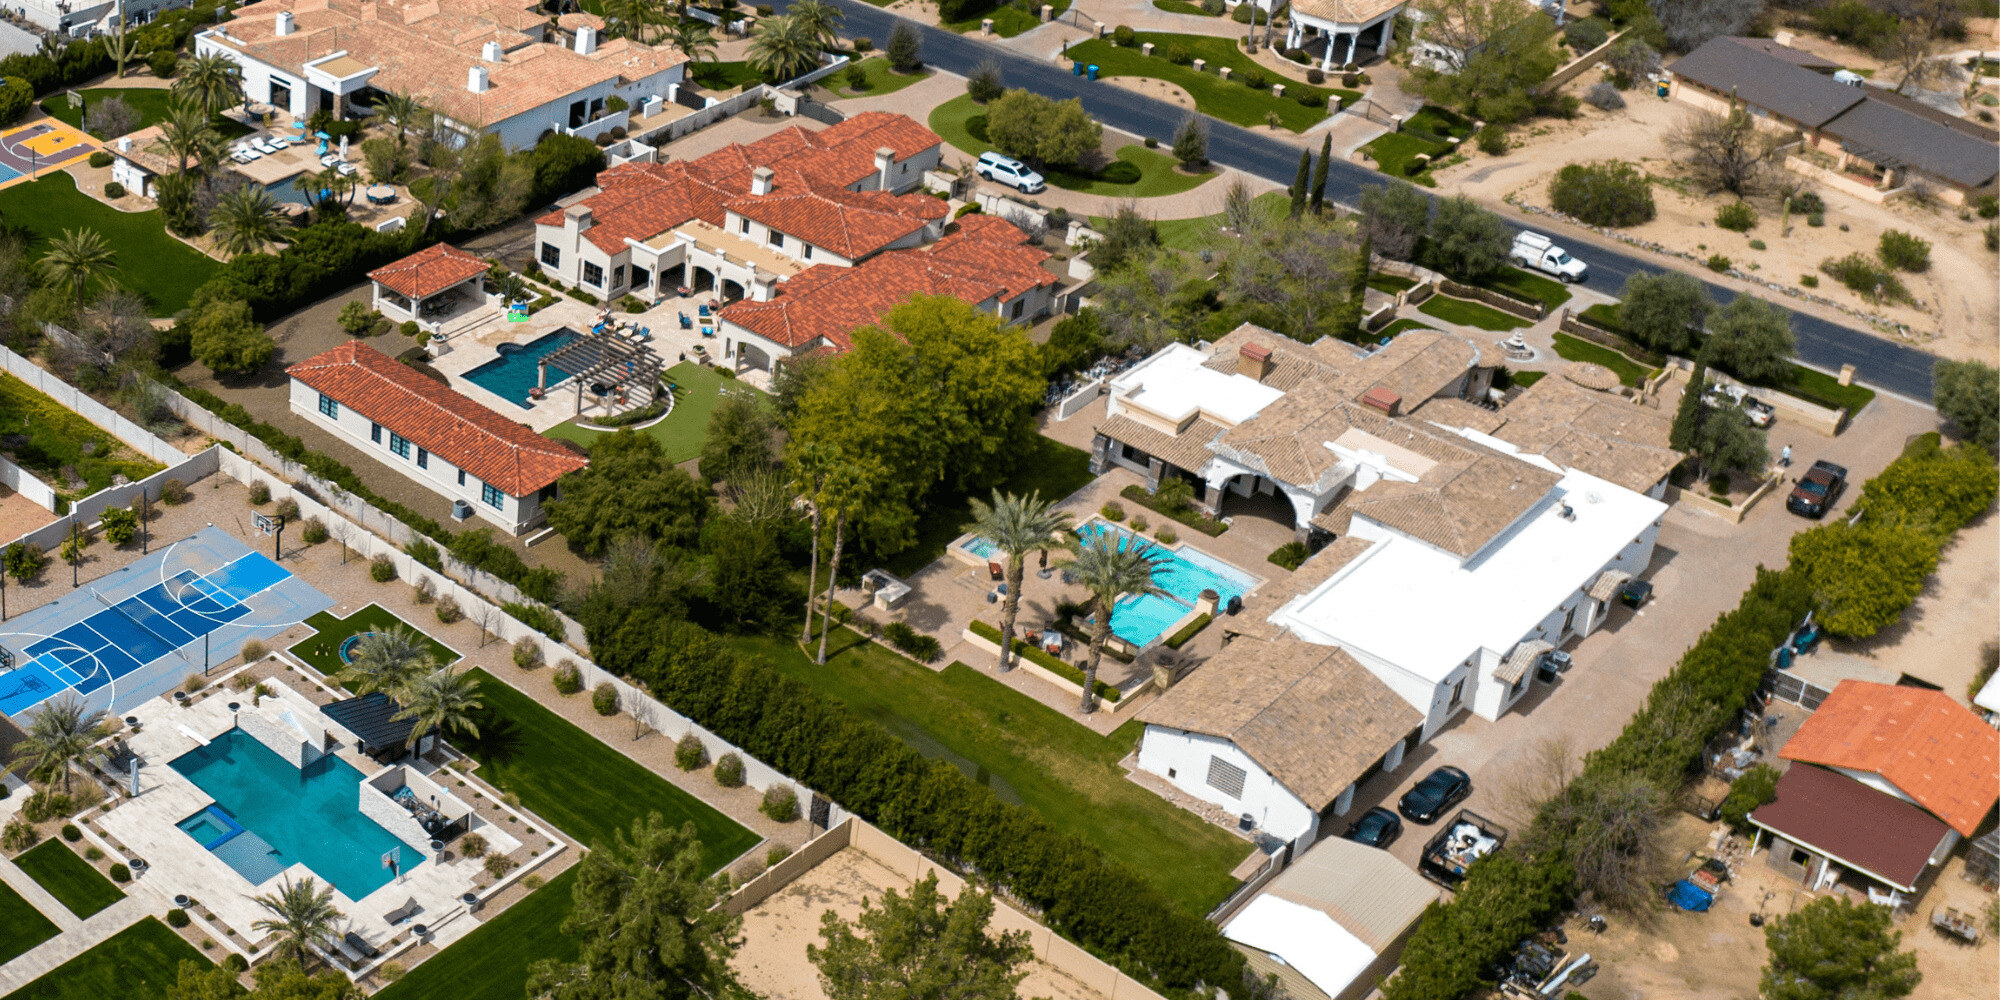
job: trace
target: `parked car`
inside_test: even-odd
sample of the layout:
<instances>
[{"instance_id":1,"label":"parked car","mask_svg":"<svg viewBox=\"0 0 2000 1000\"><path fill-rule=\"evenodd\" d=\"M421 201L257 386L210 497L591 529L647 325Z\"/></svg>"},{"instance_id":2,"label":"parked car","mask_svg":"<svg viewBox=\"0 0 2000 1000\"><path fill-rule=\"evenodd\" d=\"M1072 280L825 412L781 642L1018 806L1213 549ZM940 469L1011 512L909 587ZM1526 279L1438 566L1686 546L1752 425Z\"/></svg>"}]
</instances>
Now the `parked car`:
<instances>
[{"instance_id":1,"label":"parked car","mask_svg":"<svg viewBox=\"0 0 2000 1000\"><path fill-rule=\"evenodd\" d=\"M1398 809L1402 816L1416 822L1426 824L1433 822L1454 804L1466 797L1470 793L1471 783L1469 777L1464 771L1452 766L1442 766L1430 773L1400 799Z\"/></svg>"},{"instance_id":2,"label":"parked car","mask_svg":"<svg viewBox=\"0 0 2000 1000\"><path fill-rule=\"evenodd\" d=\"M1815 519L1821 518L1831 509L1843 492L1846 484L1847 470L1842 466L1822 460L1815 462L1798 481L1787 501L1787 509L1796 514Z\"/></svg>"},{"instance_id":3,"label":"parked car","mask_svg":"<svg viewBox=\"0 0 2000 1000\"><path fill-rule=\"evenodd\" d=\"M1387 849L1402 832L1402 822L1391 810L1378 806L1369 809L1348 828L1343 837L1369 846Z\"/></svg>"},{"instance_id":4,"label":"parked car","mask_svg":"<svg viewBox=\"0 0 2000 1000\"><path fill-rule=\"evenodd\" d=\"M1573 258L1561 247L1555 244L1546 235L1531 231L1518 232L1510 249L1509 260L1518 266L1541 271L1554 276L1566 283L1586 281L1587 265Z\"/></svg>"},{"instance_id":5,"label":"parked car","mask_svg":"<svg viewBox=\"0 0 2000 1000\"><path fill-rule=\"evenodd\" d=\"M1046 190L1046 182L1042 175L1030 168L1021 161L990 151L981 155L976 163L975 171L978 175L993 181L1016 189L1025 194L1035 194Z\"/></svg>"}]
</instances>

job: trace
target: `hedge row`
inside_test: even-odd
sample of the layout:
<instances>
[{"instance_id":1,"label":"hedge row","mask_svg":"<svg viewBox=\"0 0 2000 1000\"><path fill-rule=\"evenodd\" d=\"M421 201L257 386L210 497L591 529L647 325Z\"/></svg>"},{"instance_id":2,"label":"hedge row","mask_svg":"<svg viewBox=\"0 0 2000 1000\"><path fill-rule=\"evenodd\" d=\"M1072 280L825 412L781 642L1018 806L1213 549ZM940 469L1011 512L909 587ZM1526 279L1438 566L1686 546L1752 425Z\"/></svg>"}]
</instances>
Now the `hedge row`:
<instances>
[{"instance_id":1,"label":"hedge row","mask_svg":"<svg viewBox=\"0 0 2000 1000\"><path fill-rule=\"evenodd\" d=\"M1173 649L1179 649L1192 639L1211 623L1213 615L1205 613L1192 620L1164 642L1167 647Z\"/></svg>"},{"instance_id":2,"label":"hedge row","mask_svg":"<svg viewBox=\"0 0 2000 1000\"><path fill-rule=\"evenodd\" d=\"M1084 679L1082 670L1056 657L1050 655L1040 648L1017 637L1014 641L1015 653L1035 664L1056 674L1081 689ZM983 621L973 620L968 627L975 634L998 646L1001 638L998 628ZM1099 697L1108 702L1118 702L1122 696L1117 688L1101 680L1095 685Z\"/></svg>"},{"instance_id":3,"label":"hedge row","mask_svg":"<svg viewBox=\"0 0 2000 1000\"><path fill-rule=\"evenodd\" d=\"M1157 498L1140 485L1130 483L1121 492L1122 497L1211 537L1218 536L1228 530L1228 526L1217 520L1205 517L1191 507L1184 507L1177 511L1170 511L1157 506Z\"/></svg>"}]
</instances>

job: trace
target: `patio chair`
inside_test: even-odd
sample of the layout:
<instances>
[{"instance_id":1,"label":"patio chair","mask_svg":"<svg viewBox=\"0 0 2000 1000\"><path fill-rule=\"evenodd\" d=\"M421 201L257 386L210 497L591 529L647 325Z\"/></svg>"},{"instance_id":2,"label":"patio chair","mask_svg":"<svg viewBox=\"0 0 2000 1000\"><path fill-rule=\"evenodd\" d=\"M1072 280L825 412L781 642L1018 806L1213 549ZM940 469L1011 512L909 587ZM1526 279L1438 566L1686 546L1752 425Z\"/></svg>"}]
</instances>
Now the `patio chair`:
<instances>
[{"instance_id":1,"label":"patio chair","mask_svg":"<svg viewBox=\"0 0 2000 1000\"><path fill-rule=\"evenodd\" d=\"M698 316L706 318L710 316L710 306L707 304L698 304Z\"/></svg>"},{"instance_id":2,"label":"patio chair","mask_svg":"<svg viewBox=\"0 0 2000 1000\"><path fill-rule=\"evenodd\" d=\"M684 312L679 312L678 317L679 325L682 330L692 329L693 325L692 321L688 315Z\"/></svg>"},{"instance_id":3,"label":"patio chair","mask_svg":"<svg viewBox=\"0 0 2000 1000\"><path fill-rule=\"evenodd\" d=\"M245 163L262 158L263 153L254 149L245 148L239 151Z\"/></svg>"},{"instance_id":4,"label":"patio chair","mask_svg":"<svg viewBox=\"0 0 2000 1000\"><path fill-rule=\"evenodd\" d=\"M413 897L409 897L405 903L400 906L385 913L384 918L392 927L410 920L423 909Z\"/></svg>"},{"instance_id":5,"label":"patio chair","mask_svg":"<svg viewBox=\"0 0 2000 1000\"><path fill-rule=\"evenodd\" d=\"M349 930L343 937L343 943L351 950L365 959L373 959L379 955L379 950L358 934Z\"/></svg>"}]
</instances>

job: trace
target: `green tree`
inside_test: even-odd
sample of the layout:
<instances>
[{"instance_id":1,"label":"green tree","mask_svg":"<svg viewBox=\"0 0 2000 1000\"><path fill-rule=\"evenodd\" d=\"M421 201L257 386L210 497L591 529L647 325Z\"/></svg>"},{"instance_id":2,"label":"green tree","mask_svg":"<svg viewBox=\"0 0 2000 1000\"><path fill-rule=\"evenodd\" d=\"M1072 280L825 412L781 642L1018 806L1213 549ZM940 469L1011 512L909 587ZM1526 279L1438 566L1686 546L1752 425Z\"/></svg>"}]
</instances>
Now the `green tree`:
<instances>
[{"instance_id":1,"label":"green tree","mask_svg":"<svg viewBox=\"0 0 2000 1000\"><path fill-rule=\"evenodd\" d=\"M208 53L184 57L180 60L172 90L174 96L201 109L205 116L213 116L241 102L244 97L241 66L221 53Z\"/></svg>"},{"instance_id":2,"label":"green tree","mask_svg":"<svg viewBox=\"0 0 2000 1000\"><path fill-rule=\"evenodd\" d=\"M1428 226L1431 204L1427 197L1408 184L1393 182L1362 188L1360 203L1363 228L1375 252L1386 258L1401 261L1412 261Z\"/></svg>"},{"instance_id":3,"label":"green tree","mask_svg":"<svg viewBox=\"0 0 2000 1000\"><path fill-rule=\"evenodd\" d=\"M1961 438L1992 452L2000 442L2000 369L1979 360L1963 361L1940 359L1934 366L1934 400L1939 414L1951 424Z\"/></svg>"},{"instance_id":4,"label":"green tree","mask_svg":"<svg viewBox=\"0 0 2000 1000\"><path fill-rule=\"evenodd\" d=\"M1070 515L1056 510L1053 502L1042 500L1037 492L1025 498L1014 494L1004 494L995 489L991 505L974 497L969 500L974 522L964 527L1005 555L1004 577L1007 587L1001 610L1000 630L1002 638L999 664L1001 672L1007 672L1013 659L1014 629L1019 610L1027 554L1032 551L1066 547L1062 539L1069 529Z\"/></svg>"},{"instance_id":5,"label":"green tree","mask_svg":"<svg viewBox=\"0 0 2000 1000\"><path fill-rule=\"evenodd\" d=\"M834 5L823 0L797 0L787 8L786 15L795 19L825 48L831 49L838 44L838 29L844 18L843 13Z\"/></svg>"},{"instance_id":6,"label":"green tree","mask_svg":"<svg viewBox=\"0 0 2000 1000\"><path fill-rule=\"evenodd\" d=\"M654 812L627 831L619 830L610 844L597 844L579 863L571 911L560 930L579 944L576 960L549 959L536 963L531 972L528 995L556 1000L709 1000L741 994L728 964L742 920L716 909L717 885L706 877L702 847L692 822L673 828Z\"/></svg>"},{"instance_id":7,"label":"green tree","mask_svg":"<svg viewBox=\"0 0 2000 1000\"><path fill-rule=\"evenodd\" d=\"M1449 906L1439 901L1430 904L1404 952L1398 973L1382 985L1386 1000L1436 1000L1466 996L1491 986L1480 978L1485 970L1516 948L1522 938L1543 928L1551 918L1571 905L1572 871L1553 854L1530 859L1512 850L1493 853L1476 863Z\"/></svg>"},{"instance_id":8,"label":"green tree","mask_svg":"<svg viewBox=\"0 0 2000 1000\"><path fill-rule=\"evenodd\" d=\"M1411 6L1426 16L1418 36L1437 44L1443 66L1417 65L1412 71L1412 84L1432 102L1458 109L1476 118L1505 125L1521 119L1546 102L1531 89L1551 75L1563 59L1554 44L1555 32L1552 21L1531 16L1533 9L1525 0L1424 0Z\"/></svg>"},{"instance_id":9,"label":"green tree","mask_svg":"<svg viewBox=\"0 0 2000 1000\"><path fill-rule=\"evenodd\" d=\"M350 652L348 665L341 673L341 683L358 695L378 691L397 699L409 682L436 668L429 646L419 634L398 623L384 629L361 634Z\"/></svg>"},{"instance_id":10,"label":"green tree","mask_svg":"<svg viewBox=\"0 0 2000 1000\"><path fill-rule=\"evenodd\" d=\"M412 130L423 132L427 126L428 111L412 94L392 91L385 93L376 100L376 112L395 126L396 146L400 150L406 147L408 136Z\"/></svg>"},{"instance_id":11,"label":"green tree","mask_svg":"<svg viewBox=\"0 0 2000 1000\"><path fill-rule=\"evenodd\" d=\"M286 219L274 197L263 186L253 184L239 187L222 195L208 218L219 249L233 256L260 252L279 241L286 227Z\"/></svg>"},{"instance_id":12,"label":"green tree","mask_svg":"<svg viewBox=\"0 0 2000 1000\"><path fill-rule=\"evenodd\" d=\"M101 743L111 734L111 729L105 724L105 711L88 709L80 698L72 694L62 694L44 703L29 723L26 736L14 749L14 759L34 773L48 774L50 781L60 771L65 794L72 790L71 765L104 760L109 752Z\"/></svg>"},{"instance_id":13,"label":"green tree","mask_svg":"<svg viewBox=\"0 0 2000 1000\"><path fill-rule=\"evenodd\" d=\"M688 57L689 63L688 73L691 78L705 64L713 59L717 50L717 44L709 27L705 23L688 18L677 18L667 26L665 40Z\"/></svg>"},{"instance_id":14,"label":"green tree","mask_svg":"<svg viewBox=\"0 0 2000 1000\"><path fill-rule=\"evenodd\" d=\"M779 16L760 20L746 54L746 63L772 81L787 81L811 69L818 64L822 48L812 27L792 16Z\"/></svg>"},{"instance_id":15,"label":"green tree","mask_svg":"<svg viewBox=\"0 0 2000 1000\"><path fill-rule=\"evenodd\" d=\"M1720 815L1738 834L1751 835L1756 831L1747 818L1750 813L1774 800L1779 773L1776 769L1766 764L1757 764L1734 781L1720 806Z\"/></svg>"},{"instance_id":16,"label":"green tree","mask_svg":"<svg viewBox=\"0 0 2000 1000\"><path fill-rule=\"evenodd\" d=\"M1037 164L1061 166L1074 165L1085 155L1099 148L1102 141L1102 126L1089 116L1077 98L1058 101L1027 90L1011 89L987 105L987 130L991 142L1002 151Z\"/></svg>"},{"instance_id":17,"label":"green tree","mask_svg":"<svg viewBox=\"0 0 2000 1000\"><path fill-rule=\"evenodd\" d=\"M485 706L478 693L479 681L467 671L455 671L448 666L413 677L398 690L396 697L403 707L393 718L415 720L406 742L412 746L424 735L433 731L461 733L477 738L479 733L475 715Z\"/></svg>"},{"instance_id":18,"label":"green tree","mask_svg":"<svg viewBox=\"0 0 2000 1000\"><path fill-rule=\"evenodd\" d=\"M680 547L693 547L711 503L710 494L668 458L657 439L627 428L596 439L591 448L591 465L561 478L558 498L547 505L549 522L587 556L600 556L614 539L627 534Z\"/></svg>"},{"instance_id":19,"label":"green tree","mask_svg":"<svg viewBox=\"0 0 2000 1000\"><path fill-rule=\"evenodd\" d=\"M92 229L65 229L62 235L51 240L47 251L41 260L41 268L53 283L70 285L74 307L81 310L86 283L118 269L117 255L103 235Z\"/></svg>"},{"instance_id":20,"label":"green tree","mask_svg":"<svg viewBox=\"0 0 2000 1000\"><path fill-rule=\"evenodd\" d=\"M1699 281L1678 271L1666 271L1656 275L1633 273L1624 284L1618 309L1618 321L1637 343L1661 352L1685 354L1697 345L1712 304Z\"/></svg>"},{"instance_id":21,"label":"green tree","mask_svg":"<svg viewBox=\"0 0 2000 1000\"><path fill-rule=\"evenodd\" d=\"M255 320L247 302L213 298L193 316L190 326L192 356L218 375L247 374L256 372L267 363L276 350L275 342Z\"/></svg>"},{"instance_id":22,"label":"green tree","mask_svg":"<svg viewBox=\"0 0 2000 1000\"><path fill-rule=\"evenodd\" d=\"M158 123L160 134L154 146L178 162L178 173L186 173L190 163L207 161L211 151L222 142L220 136L213 126L211 116L197 103L186 100L176 100L169 106L167 115Z\"/></svg>"},{"instance_id":23,"label":"green tree","mask_svg":"<svg viewBox=\"0 0 2000 1000\"><path fill-rule=\"evenodd\" d=\"M1742 379L1750 381L1780 381L1791 375L1790 357L1795 351L1789 312L1753 295L1740 294L1710 314L1706 348L1712 364Z\"/></svg>"},{"instance_id":24,"label":"green tree","mask_svg":"<svg viewBox=\"0 0 2000 1000\"><path fill-rule=\"evenodd\" d=\"M1551 206L1557 210L1592 225L1608 227L1627 227L1651 221L1657 214L1649 179L1631 163L1616 160L1564 165L1550 182L1548 188Z\"/></svg>"},{"instance_id":25,"label":"green tree","mask_svg":"<svg viewBox=\"0 0 2000 1000\"><path fill-rule=\"evenodd\" d=\"M1324 216L1296 215L1259 221L1234 240L1221 242L1224 286L1231 297L1261 310L1251 317L1303 343L1313 343L1322 336L1347 334L1360 319L1350 294L1358 253L1351 222Z\"/></svg>"},{"instance_id":26,"label":"green tree","mask_svg":"<svg viewBox=\"0 0 2000 1000\"><path fill-rule=\"evenodd\" d=\"M1466 196L1461 195L1438 203L1435 218L1429 230L1427 263L1461 281L1470 281L1498 271L1505 263L1511 246L1511 239L1498 215L1481 207Z\"/></svg>"},{"instance_id":27,"label":"green tree","mask_svg":"<svg viewBox=\"0 0 2000 1000\"><path fill-rule=\"evenodd\" d=\"M913 73L922 67L919 36L909 24L899 22L891 33L885 53L890 62L892 69L900 73Z\"/></svg>"},{"instance_id":28,"label":"green tree","mask_svg":"<svg viewBox=\"0 0 2000 1000\"><path fill-rule=\"evenodd\" d=\"M796 595L789 583L791 572L780 549L778 532L749 518L749 513L740 507L724 515L712 518L703 533L703 548L709 564L710 604L737 626L756 630L775 629L784 618L789 600Z\"/></svg>"},{"instance_id":29,"label":"green tree","mask_svg":"<svg viewBox=\"0 0 2000 1000\"><path fill-rule=\"evenodd\" d=\"M1670 448L1686 453L1692 449L1695 436L1709 411L1701 400L1709 384L1707 373L1708 358L1705 351L1696 355L1689 381L1683 389L1670 430Z\"/></svg>"},{"instance_id":30,"label":"green tree","mask_svg":"<svg viewBox=\"0 0 2000 1000\"><path fill-rule=\"evenodd\" d=\"M1892 929L1890 910L1868 903L1854 903L1836 895L1815 899L1793 913L1773 917L1764 928L1769 957L1760 986L1763 1000L1847 1000L1851 998L1890 1000L1909 995L1922 979L1914 952L1900 951L1901 933Z\"/></svg>"},{"instance_id":31,"label":"green tree","mask_svg":"<svg viewBox=\"0 0 2000 1000\"><path fill-rule=\"evenodd\" d=\"M1312 162L1312 155L1309 149L1301 151L1299 164L1293 181L1288 190L1289 198L1289 215L1296 220L1307 206Z\"/></svg>"},{"instance_id":32,"label":"green tree","mask_svg":"<svg viewBox=\"0 0 2000 1000\"><path fill-rule=\"evenodd\" d=\"M1098 329L1103 333L1098 350L1088 360L1093 360L1106 349L1136 348L1148 354L1167 344L1185 340L1213 310L1215 295L1212 265L1202 263L1198 257L1148 244L1127 258L1117 270L1099 271L1097 302ZM1153 233L1150 222L1146 222L1146 233ZM1257 225L1263 225L1263 217L1257 216Z\"/></svg>"},{"instance_id":33,"label":"green tree","mask_svg":"<svg viewBox=\"0 0 2000 1000\"><path fill-rule=\"evenodd\" d=\"M1756 474L1769 467L1770 459L1764 431L1752 425L1740 411L1724 410L1707 414L1693 431L1687 451L1696 458L1704 476L1711 471L1725 471Z\"/></svg>"},{"instance_id":34,"label":"green tree","mask_svg":"<svg viewBox=\"0 0 2000 1000\"><path fill-rule=\"evenodd\" d=\"M1939 560L1939 539L1916 525L1864 521L1858 524L1828 524L1793 536L1790 546L1791 567L1804 575L1814 595L1823 627L1837 635L1863 639L1898 621L1920 593Z\"/></svg>"},{"instance_id":35,"label":"green tree","mask_svg":"<svg viewBox=\"0 0 2000 1000\"><path fill-rule=\"evenodd\" d=\"M1991 506L2000 487L2000 470L1993 464L1990 454L1972 444L1942 449L1930 443L1936 439L1920 439L1879 474L1866 482L1856 506L1867 520L1911 525L1931 532L1942 541Z\"/></svg>"},{"instance_id":36,"label":"green tree","mask_svg":"<svg viewBox=\"0 0 2000 1000\"><path fill-rule=\"evenodd\" d=\"M1129 262L1144 258L1150 249L1158 247L1160 242L1157 226L1151 219L1141 215L1135 200L1128 199L1119 203L1104 226L1104 234L1091 251L1091 260L1101 274L1108 275L1125 270Z\"/></svg>"},{"instance_id":37,"label":"green tree","mask_svg":"<svg viewBox=\"0 0 2000 1000\"><path fill-rule=\"evenodd\" d=\"M1198 115L1191 114L1184 118L1176 130L1172 143L1172 150L1176 160L1183 169L1192 172L1206 169L1208 162L1209 135L1205 119Z\"/></svg>"},{"instance_id":38,"label":"green tree","mask_svg":"<svg viewBox=\"0 0 2000 1000\"><path fill-rule=\"evenodd\" d=\"M774 462L773 437L776 429L775 419L751 394L738 392L724 395L711 413L699 459L698 467L701 477L708 482L733 481L740 475L768 470Z\"/></svg>"},{"instance_id":39,"label":"green tree","mask_svg":"<svg viewBox=\"0 0 2000 1000\"><path fill-rule=\"evenodd\" d=\"M345 917L333 904L334 891L332 887L318 885L312 876L293 884L288 877L278 893L255 896L252 900L272 915L253 922L252 929L279 936L276 953L296 957L302 971L306 966L307 958L313 948L332 948Z\"/></svg>"},{"instance_id":40,"label":"green tree","mask_svg":"<svg viewBox=\"0 0 2000 1000\"><path fill-rule=\"evenodd\" d=\"M253 973L256 981L255 988L246 992L239 983L237 973L226 967L184 960L179 965L177 982L168 989L167 1000L360 1000L364 995L354 983L337 971L327 969L311 976L292 966L267 963L257 966Z\"/></svg>"},{"instance_id":41,"label":"green tree","mask_svg":"<svg viewBox=\"0 0 2000 1000\"><path fill-rule=\"evenodd\" d=\"M1126 595L1146 597L1165 593L1155 582L1159 574L1172 571L1167 554L1140 538L1117 532L1104 531L1072 543L1073 558L1066 568L1091 596L1092 610L1089 656L1084 672L1080 710L1086 714L1094 713L1097 705L1096 677L1104 646L1111 633L1111 618L1116 602Z\"/></svg>"},{"instance_id":42,"label":"green tree","mask_svg":"<svg viewBox=\"0 0 2000 1000\"><path fill-rule=\"evenodd\" d=\"M518 216L524 207L533 184L533 171L523 158L509 155L497 134L487 133L477 141L467 145L460 154L452 204L448 216L455 226L466 229L484 228Z\"/></svg>"},{"instance_id":43,"label":"green tree","mask_svg":"<svg viewBox=\"0 0 2000 1000\"><path fill-rule=\"evenodd\" d=\"M996 906L992 896L968 885L949 903L938 890L938 876L934 873L911 886L907 897L890 888L884 892L879 909L864 898L860 913L851 923L830 910L822 915L820 935L825 946L807 945L807 956L817 969L829 1000L1013 1000L1033 953L1024 930L990 934L988 928Z\"/></svg>"},{"instance_id":44,"label":"green tree","mask_svg":"<svg viewBox=\"0 0 2000 1000\"><path fill-rule=\"evenodd\" d=\"M0 123L13 123L28 111L34 100L34 89L28 81L19 77L7 77L0 85Z\"/></svg>"},{"instance_id":45,"label":"green tree","mask_svg":"<svg viewBox=\"0 0 2000 1000\"><path fill-rule=\"evenodd\" d=\"M808 500L811 547L805 612L799 640L802 645L811 639L813 605L818 593L818 575L824 509L819 500L835 459L831 446L823 442L805 442L789 449L786 459L789 487L797 495L804 496Z\"/></svg>"}]
</instances>

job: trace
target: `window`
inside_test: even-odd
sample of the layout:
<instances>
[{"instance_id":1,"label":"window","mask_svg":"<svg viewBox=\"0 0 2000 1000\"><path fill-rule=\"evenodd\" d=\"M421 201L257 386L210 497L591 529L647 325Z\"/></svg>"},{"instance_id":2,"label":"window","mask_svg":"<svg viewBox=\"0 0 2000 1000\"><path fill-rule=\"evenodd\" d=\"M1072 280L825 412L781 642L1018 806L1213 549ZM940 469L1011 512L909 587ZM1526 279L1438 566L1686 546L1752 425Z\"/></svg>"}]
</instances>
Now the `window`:
<instances>
[{"instance_id":1,"label":"window","mask_svg":"<svg viewBox=\"0 0 2000 1000\"><path fill-rule=\"evenodd\" d=\"M504 509L505 503L505 495L496 487L490 484L482 483L481 492L482 500L489 505L497 509Z\"/></svg>"},{"instance_id":2,"label":"window","mask_svg":"<svg viewBox=\"0 0 2000 1000\"><path fill-rule=\"evenodd\" d=\"M398 434L390 432L389 450L399 457L408 458L410 454L411 443Z\"/></svg>"},{"instance_id":3,"label":"window","mask_svg":"<svg viewBox=\"0 0 2000 1000\"><path fill-rule=\"evenodd\" d=\"M625 265L617 265L613 267L612 276L612 282L609 287L614 289L623 286L625 279Z\"/></svg>"},{"instance_id":4,"label":"window","mask_svg":"<svg viewBox=\"0 0 2000 1000\"><path fill-rule=\"evenodd\" d=\"M558 247L553 244L544 242L541 246L540 257L541 263L550 267L560 267L561 253Z\"/></svg>"},{"instance_id":5,"label":"window","mask_svg":"<svg viewBox=\"0 0 2000 1000\"><path fill-rule=\"evenodd\" d=\"M1465 678L1461 677L1454 685L1452 691L1448 708L1455 708L1461 703L1465 685Z\"/></svg>"},{"instance_id":6,"label":"window","mask_svg":"<svg viewBox=\"0 0 2000 1000\"><path fill-rule=\"evenodd\" d=\"M1013 304L1010 313L1010 318L1015 319L1020 318L1023 314L1025 303L1025 298L1017 298Z\"/></svg>"},{"instance_id":7,"label":"window","mask_svg":"<svg viewBox=\"0 0 2000 1000\"><path fill-rule=\"evenodd\" d=\"M558 489L557 484L552 483L540 490L537 495L538 500L544 502L551 501L557 498L558 494Z\"/></svg>"},{"instance_id":8,"label":"window","mask_svg":"<svg viewBox=\"0 0 2000 1000\"><path fill-rule=\"evenodd\" d=\"M603 287L603 270L601 266L592 262L583 262L582 267L582 282L595 287Z\"/></svg>"},{"instance_id":9,"label":"window","mask_svg":"<svg viewBox=\"0 0 2000 1000\"><path fill-rule=\"evenodd\" d=\"M429 454L427 450L420 447L417 450L416 464L421 469L427 469Z\"/></svg>"},{"instance_id":10,"label":"window","mask_svg":"<svg viewBox=\"0 0 2000 1000\"><path fill-rule=\"evenodd\" d=\"M1207 784L1232 798L1241 799L1247 774L1244 769L1224 760L1218 756L1211 756L1207 776Z\"/></svg>"},{"instance_id":11,"label":"window","mask_svg":"<svg viewBox=\"0 0 2000 1000\"><path fill-rule=\"evenodd\" d=\"M769 236L769 244L775 248L782 248L785 242L785 238L784 234L775 230L771 230Z\"/></svg>"},{"instance_id":12,"label":"window","mask_svg":"<svg viewBox=\"0 0 2000 1000\"><path fill-rule=\"evenodd\" d=\"M457 473L457 484L460 486L466 486L467 477L464 470L460 469Z\"/></svg>"},{"instance_id":13,"label":"window","mask_svg":"<svg viewBox=\"0 0 2000 1000\"><path fill-rule=\"evenodd\" d=\"M318 410L324 415L333 419L339 419L339 403L328 395L321 393L318 399Z\"/></svg>"},{"instance_id":14,"label":"window","mask_svg":"<svg viewBox=\"0 0 2000 1000\"><path fill-rule=\"evenodd\" d=\"M380 424L371 422L371 439L372 443L380 444L382 440L382 428Z\"/></svg>"},{"instance_id":15,"label":"window","mask_svg":"<svg viewBox=\"0 0 2000 1000\"><path fill-rule=\"evenodd\" d=\"M802 255L804 259L810 260L813 256L813 247L808 243L802 245Z\"/></svg>"}]
</instances>

